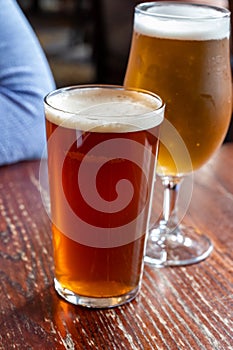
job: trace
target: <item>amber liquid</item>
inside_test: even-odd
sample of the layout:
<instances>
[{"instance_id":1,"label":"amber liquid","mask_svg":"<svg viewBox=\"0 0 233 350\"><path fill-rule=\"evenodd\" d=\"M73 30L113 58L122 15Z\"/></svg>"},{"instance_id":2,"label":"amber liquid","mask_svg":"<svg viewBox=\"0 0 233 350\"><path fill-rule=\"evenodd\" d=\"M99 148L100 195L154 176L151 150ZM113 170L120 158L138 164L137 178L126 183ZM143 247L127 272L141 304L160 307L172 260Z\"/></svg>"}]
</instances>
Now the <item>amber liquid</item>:
<instances>
[{"instance_id":1,"label":"amber liquid","mask_svg":"<svg viewBox=\"0 0 233 350\"><path fill-rule=\"evenodd\" d=\"M102 133L88 132L82 133L82 142L74 142L68 150L64 147L66 140L74 138L75 129L60 128L60 137L50 143L51 137L58 127L47 120L48 156L52 218L57 215L60 222L69 223L69 218L64 213L64 204L58 189L57 177L59 157L64 157L62 172L62 186L67 200L73 212L84 221L96 227L103 227L109 230L124 225L136 218L135 229L139 226L142 234L132 242L114 247L95 247L82 244L69 237L57 227L56 223L52 224L54 251L55 276L61 285L79 295L99 298L124 295L137 287L141 277L146 231L148 220L148 212L151 194L151 186L155 164L155 157L157 150L157 138L149 132L144 131L125 133ZM81 195L77 179L80 166L83 161L87 162L86 186L90 186L90 175L95 164L103 160L104 156L99 159L91 155L91 149L101 142L119 137L125 139L134 140L141 144L151 154L148 159L148 152L139 156L141 167L126 159L115 159L111 160L105 159L105 163L101 168L96 179L96 185L99 192L104 199L110 202L116 197L116 183L123 178L130 181L134 189L133 199L125 209L119 212L107 214L97 210L88 205ZM144 215L137 219L143 208L147 208ZM89 151L89 156L84 161L84 155ZM130 152L135 153L136 149L132 146ZM80 230L78 220L76 230ZM142 172L143 167L146 177Z\"/></svg>"},{"instance_id":2,"label":"amber liquid","mask_svg":"<svg viewBox=\"0 0 233 350\"><path fill-rule=\"evenodd\" d=\"M217 40L197 41L164 39L146 36L134 32L131 46L131 50L124 84L129 87L143 88L159 94L166 103L165 117L172 123L182 138L191 158L191 162L187 163L181 153L180 157L174 161L168 149L178 147L171 136L167 137L165 127L161 127L161 137L163 134L166 141L160 144L158 160L158 172L168 175L181 175L200 168L208 160L223 141L229 125L232 110L231 95L231 73L229 55L229 39Z\"/></svg>"}]
</instances>

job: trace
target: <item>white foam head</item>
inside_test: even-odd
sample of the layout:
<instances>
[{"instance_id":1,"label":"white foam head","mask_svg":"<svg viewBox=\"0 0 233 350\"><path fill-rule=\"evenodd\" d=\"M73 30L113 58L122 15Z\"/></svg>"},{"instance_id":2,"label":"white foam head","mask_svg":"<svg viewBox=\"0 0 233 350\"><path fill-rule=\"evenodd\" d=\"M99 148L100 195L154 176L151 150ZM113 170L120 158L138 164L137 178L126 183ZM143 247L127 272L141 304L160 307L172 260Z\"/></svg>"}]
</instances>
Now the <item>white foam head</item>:
<instances>
[{"instance_id":1,"label":"white foam head","mask_svg":"<svg viewBox=\"0 0 233 350\"><path fill-rule=\"evenodd\" d=\"M162 38L167 38L183 40L209 40L229 38L230 32L230 12L226 9L203 5L166 2L158 2L156 3L142 3L136 7L134 25L135 31L149 36L154 36Z\"/></svg>"},{"instance_id":2,"label":"white foam head","mask_svg":"<svg viewBox=\"0 0 233 350\"><path fill-rule=\"evenodd\" d=\"M163 121L164 115L164 106L162 100L157 96L153 94L148 94L133 90L125 90L121 88L93 87L83 86L83 87L60 89L48 95L45 99L45 106L46 118L55 124L74 129L79 129L84 131L107 132L125 132L149 129L158 125Z\"/></svg>"}]
</instances>

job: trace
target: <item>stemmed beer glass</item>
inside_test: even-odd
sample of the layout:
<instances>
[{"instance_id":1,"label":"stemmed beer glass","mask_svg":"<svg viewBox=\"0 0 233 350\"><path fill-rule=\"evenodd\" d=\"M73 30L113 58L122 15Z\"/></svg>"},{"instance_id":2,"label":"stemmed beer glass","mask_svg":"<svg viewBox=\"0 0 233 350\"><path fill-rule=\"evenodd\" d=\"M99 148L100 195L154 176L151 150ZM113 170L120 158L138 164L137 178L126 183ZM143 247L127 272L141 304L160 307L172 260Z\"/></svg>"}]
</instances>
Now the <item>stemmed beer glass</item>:
<instances>
[{"instance_id":1,"label":"stemmed beer glass","mask_svg":"<svg viewBox=\"0 0 233 350\"><path fill-rule=\"evenodd\" d=\"M165 1L142 3L135 7L134 28L129 59L124 84L129 87L139 87L158 93L164 100L166 104L165 120L161 132L161 140L158 160L157 173L161 179L164 190L163 212L158 222L151 228L148 240L145 260L159 267L185 265L198 262L208 257L213 248L212 242L204 235L198 234L194 228L179 225L176 208L178 191L183 178L187 175L198 169L207 162L223 141L229 125L232 109L230 54L229 38L230 34L230 12L226 9L211 6Z\"/></svg>"}]
</instances>

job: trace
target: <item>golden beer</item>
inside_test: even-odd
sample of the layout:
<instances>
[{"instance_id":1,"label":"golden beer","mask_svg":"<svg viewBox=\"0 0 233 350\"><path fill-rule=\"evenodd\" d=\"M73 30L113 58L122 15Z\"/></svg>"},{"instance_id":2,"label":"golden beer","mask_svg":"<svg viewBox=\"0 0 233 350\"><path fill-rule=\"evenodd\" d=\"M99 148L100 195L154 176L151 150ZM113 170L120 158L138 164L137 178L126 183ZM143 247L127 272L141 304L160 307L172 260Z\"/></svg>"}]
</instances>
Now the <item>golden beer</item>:
<instances>
[{"instance_id":1,"label":"golden beer","mask_svg":"<svg viewBox=\"0 0 233 350\"><path fill-rule=\"evenodd\" d=\"M218 10L207 6L192 6L183 4L161 3L140 4L135 10L134 29L129 60L124 83L127 86L147 89L159 94L166 103L165 118L172 123L182 138L191 158L190 164L183 160L182 151L179 159L174 160L169 152L177 147L175 140L166 136L166 126L162 127L162 142L160 146L158 162L158 173L165 175L181 175L197 169L207 162L213 153L222 143L228 128L232 110L231 93L231 79L229 33L229 16L218 18ZM166 19L161 15L163 13L173 16L172 20ZM189 15L196 20L188 19ZM206 17L214 18L207 21Z\"/></svg>"}]
</instances>

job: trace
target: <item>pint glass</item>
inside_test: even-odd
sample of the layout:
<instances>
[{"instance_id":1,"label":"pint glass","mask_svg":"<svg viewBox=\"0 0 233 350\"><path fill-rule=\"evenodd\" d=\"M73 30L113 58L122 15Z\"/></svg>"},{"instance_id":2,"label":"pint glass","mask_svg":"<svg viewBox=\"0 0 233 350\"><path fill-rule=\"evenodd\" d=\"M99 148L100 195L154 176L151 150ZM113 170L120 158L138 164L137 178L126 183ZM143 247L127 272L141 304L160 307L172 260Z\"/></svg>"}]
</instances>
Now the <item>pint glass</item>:
<instances>
[{"instance_id":1,"label":"pint glass","mask_svg":"<svg viewBox=\"0 0 233 350\"><path fill-rule=\"evenodd\" d=\"M158 144L158 131L164 115L164 106L162 101L157 95L140 90L127 89L115 86L90 86L86 85L59 89L49 94L45 99L46 128L47 134L48 164L55 271L55 290L70 303L91 307L110 307L119 305L135 297L140 287L142 273L145 242L147 230Z\"/></svg>"}]
</instances>

